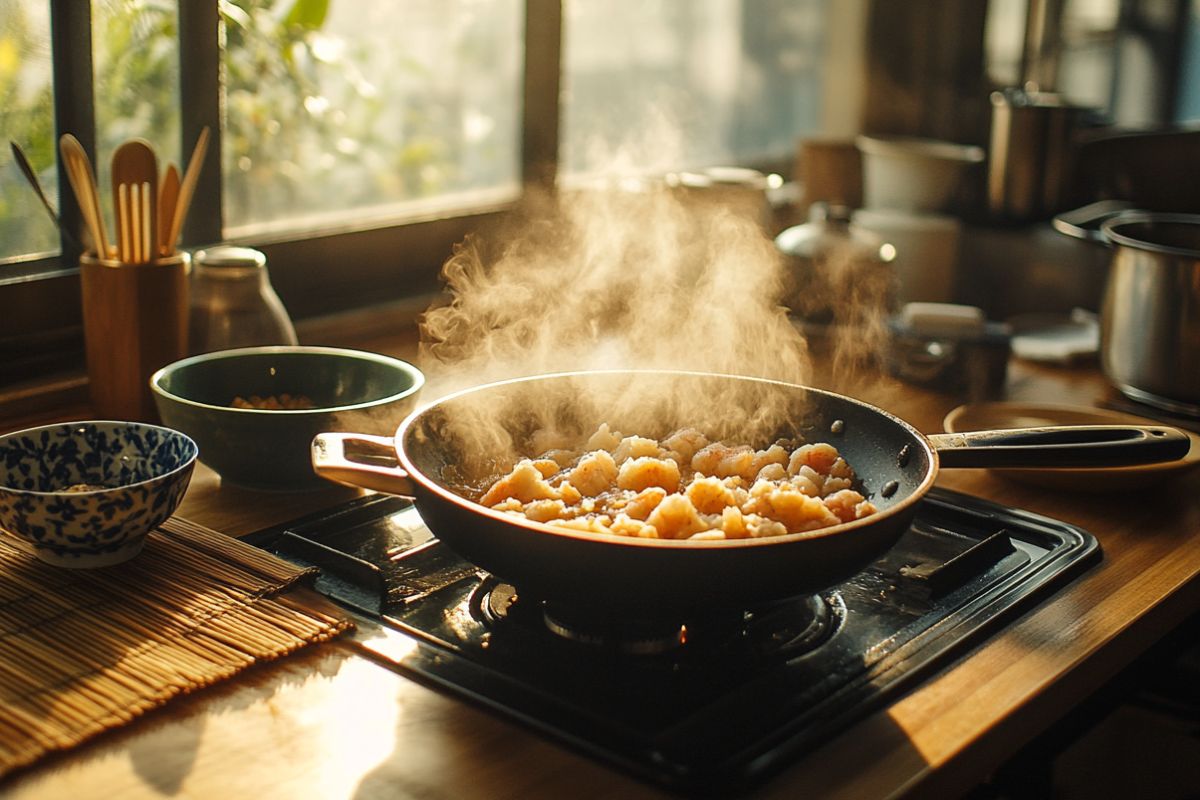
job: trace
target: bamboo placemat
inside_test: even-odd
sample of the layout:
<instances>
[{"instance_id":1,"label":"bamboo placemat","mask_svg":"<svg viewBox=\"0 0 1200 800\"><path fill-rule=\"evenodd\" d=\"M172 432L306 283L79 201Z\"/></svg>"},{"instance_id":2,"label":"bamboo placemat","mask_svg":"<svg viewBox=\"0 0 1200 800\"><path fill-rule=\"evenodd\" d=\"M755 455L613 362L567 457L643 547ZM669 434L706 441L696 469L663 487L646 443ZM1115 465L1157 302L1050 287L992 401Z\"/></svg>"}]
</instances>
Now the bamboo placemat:
<instances>
[{"instance_id":1,"label":"bamboo placemat","mask_svg":"<svg viewBox=\"0 0 1200 800\"><path fill-rule=\"evenodd\" d=\"M36 560L24 542L0 532L0 777L53 751L72 747L103 731L120 726L173 698L227 678L256 663L272 660L353 628L350 620L331 607L319 609L283 594L313 570L304 570L238 540L175 518L150 534L143 550L136 558L114 567L89 570L59 569Z\"/></svg>"}]
</instances>

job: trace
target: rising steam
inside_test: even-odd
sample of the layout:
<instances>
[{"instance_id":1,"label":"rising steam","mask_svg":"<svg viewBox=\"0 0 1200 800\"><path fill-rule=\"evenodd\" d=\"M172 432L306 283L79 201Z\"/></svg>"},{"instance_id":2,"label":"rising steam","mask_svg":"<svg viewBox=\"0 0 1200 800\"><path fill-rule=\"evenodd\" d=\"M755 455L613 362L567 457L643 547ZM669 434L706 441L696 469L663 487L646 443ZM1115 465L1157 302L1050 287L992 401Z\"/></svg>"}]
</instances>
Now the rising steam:
<instances>
[{"instance_id":1,"label":"rising steam","mask_svg":"<svg viewBox=\"0 0 1200 800\"><path fill-rule=\"evenodd\" d=\"M626 376L597 394L595 381L542 381L518 384L475 405L456 403L454 430L438 430L467 445L456 449L502 460L529 447L528 434L535 431L543 443L559 434L567 442L590 433L601 421L623 426L623 433L661 436L677 426L696 426L711 436L758 444L784 430L798 412L795 393L753 380L698 383L656 374L668 370L750 376L797 384L810 382L809 348L782 305L788 266L761 223L762 203L725 193L684 190L661 180L611 181L581 189L531 197L503 228L460 244L442 271L449 303L426 312L421 323L421 367L427 374L426 401L479 384L550 373L607 370L648 370L646 375ZM865 316L843 319L861 332L880 320L877 298L866 303ZM848 364L863 353L862 338L854 351L835 341L835 357ZM521 433L508 423L519 415Z\"/></svg>"},{"instance_id":2,"label":"rising steam","mask_svg":"<svg viewBox=\"0 0 1200 800\"><path fill-rule=\"evenodd\" d=\"M460 245L442 271L450 303L427 312L422 321L422 366L430 380L427 398L482 383L546 373L604 370L682 370L762 377L802 384L809 378L808 347L781 307L784 263L757 218L736 205L715 202L654 182L588 188L530 201L494 243L475 238ZM651 426L687 424L750 438L778 425L784 411L763 398L761 385L736 381L717 393L680 392L676 382L651 374L612 394L590 419L578 421L579 428L619 419L641 428L625 432L649 435ZM499 429L489 417L510 413L513 407L559 408L556 397L516 397L505 412L491 404L469 423L474 433ZM551 429L562 424L561 415L539 423ZM493 453L501 442L478 443Z\"/></svg>"},{"instance_id":3,"label":"rising steam","mask_svg":"<svg viewBox=\"0 0 1200 800\"><path fill-rule=\"evenodd\" d=\"M635 188L594 188L564 194L559 201L540 196L526 207L491 260L478 239L461 244L442 271L451 302L426 314L422 323L422 359L438 392L504 378L550 372L604 369L678 369L760 376L801 383L808 377L807 347L780 307L783 262L757 220L716 203L697 201L665 186L641 183Z\"/></svg>"}]
</instances>

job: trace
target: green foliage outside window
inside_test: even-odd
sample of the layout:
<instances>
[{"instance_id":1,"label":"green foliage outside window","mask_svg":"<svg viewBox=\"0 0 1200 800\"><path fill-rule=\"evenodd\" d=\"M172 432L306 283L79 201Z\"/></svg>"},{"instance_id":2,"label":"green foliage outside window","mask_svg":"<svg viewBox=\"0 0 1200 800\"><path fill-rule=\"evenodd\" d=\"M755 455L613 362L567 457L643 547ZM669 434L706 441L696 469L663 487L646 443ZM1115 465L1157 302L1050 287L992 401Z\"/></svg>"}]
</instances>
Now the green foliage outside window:
<instances>
[{"instance_id":1,"label":"green foliage outside window","mask_svg":"<svg viewBox=\"0 0 1200 800\"><path fill-rule=\"evenodd\" d=\"M53 112L53 91L49 76L49 44L44 39L44 20L38 20L23 3L16 0L0 0L0 132L5 140L0 156L0 258L24 254L52 252L58 249L58 233L12 160L8 141L16 142L24 151L49 198L54 204L57 175Z\"/></svg>"},{"instance_id":2,"label":"green foliage outside window","mask_svg":"<svg viewBox=\"0 0 1200 800\"><path fill-rule=\"evenodd\" d=\"M463 105L426 65L399 52L381 53L367 41L331 32L332 0L218 0L222 28L223 136L221 157L225 180L225 219L235 224L261 223L430 196L459 188L465 183L461 168ZM177 0L95 0L92 9L97 152L93 154L105 213L111 221L108 162L119 143L136 136L148 139L159 155L162 169L169 160L183 168L193 142L180 143L179 58L186 58L194 45L179 46ZM45 0L0 0L0 132L23 147L53 202L55 198L57 142L55 136L48 31ZM0 257L56 251L58 234L6 153L0 160ZM487 63L489 22L486 15L460 39L457 56ZM402 20L404 8L387 12Z\"/></svg>"}]
</instances>

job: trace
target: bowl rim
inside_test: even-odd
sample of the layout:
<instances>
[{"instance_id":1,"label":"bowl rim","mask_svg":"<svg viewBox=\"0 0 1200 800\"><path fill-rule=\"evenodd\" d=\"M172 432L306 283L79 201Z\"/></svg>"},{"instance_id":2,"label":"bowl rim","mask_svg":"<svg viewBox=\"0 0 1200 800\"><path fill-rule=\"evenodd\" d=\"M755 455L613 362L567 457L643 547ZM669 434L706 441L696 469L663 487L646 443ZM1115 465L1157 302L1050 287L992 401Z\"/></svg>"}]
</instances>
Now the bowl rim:
<instances>
[{"instance_id":1,"label":"bowl rim","mask_svg":"<svg viewBox=\"0 0 1200 800\"><path fill-rule=\"evenodd\" d=\"M406 361L375 352L348 348L302 345L269 345L221 350L196 355L175 361L154 372L149 379L150 388L154 394L186 406L213 411L250 415L293 416L315 415L359 410L397 401L418 393L425 384L425 375L418 367ZM348 357L363 361L371 361L398 369L412 378L412 385L402 392L363 402L337 406L324 406L306 409L246 409L197 401L172 392L160 385L160 380L169 374L196 364L242 356L271 354L328 355Z\"/></svg>"},{"instance_id":2,"label":"bowl rim","mask_svg":"<svg viewBox=\"0 0 1200 800\"><path fill-rule=\"evenodd\" d=\"M142 486L174 476L183 471L193 468L199 454L199 446L190 436L173 428L157 424L126 420L94 419L85 419L59 422L33 427L15 430L0 434L0 442L15 436L34 433L44 430L73 427L79 425L105 425L115 427L133 427L156 430L181 438L191 446L191 452L188 458L171 470L139 481L85 491L68 492L64 490L46 491L18 488L0 482L0 491L19 494L47 497L62 495L69 495L75 497L87 497Z\"/></svg>"},{"instance_id":3,"label":"bowl rim","mask_svg":"<svg viewBox=\"0 0 1200 800\"><path fill-rule=\"evenodd\" d=\"M984 162L986 155L985 150L977 145L923 137L896 135L875 135L861 134L855 137L855 144L864 154L896 157L918 160L927 160L966 165Z\"/></svg>"}]
</instances>

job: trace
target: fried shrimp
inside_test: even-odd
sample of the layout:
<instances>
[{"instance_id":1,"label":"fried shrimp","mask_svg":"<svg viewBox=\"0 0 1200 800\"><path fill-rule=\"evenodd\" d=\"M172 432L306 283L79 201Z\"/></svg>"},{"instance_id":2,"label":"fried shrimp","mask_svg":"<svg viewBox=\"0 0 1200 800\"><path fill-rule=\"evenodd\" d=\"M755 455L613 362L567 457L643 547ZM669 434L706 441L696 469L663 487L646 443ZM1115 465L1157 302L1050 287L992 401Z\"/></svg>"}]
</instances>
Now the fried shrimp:
<instances>
[{"instance_id":1,"label":"fried shrimp","mask_svg":"<svg viewBox=\"0 0 1200 800\"><path fill-rule=\"evenodd\" d=\"M478 502L498 511L565 528L622 536L697 540L754 538L810 531L866 517L878 511L866 496L854 488L855 472L833 445L821 442L786 448L778 442L764 449L711 441L699 431L684 428L659 441L641 436L624 436L604 423L577 452L560 446L534 459L521 459L510 472L493 480Z\"/></svg>"}]
</instances>

